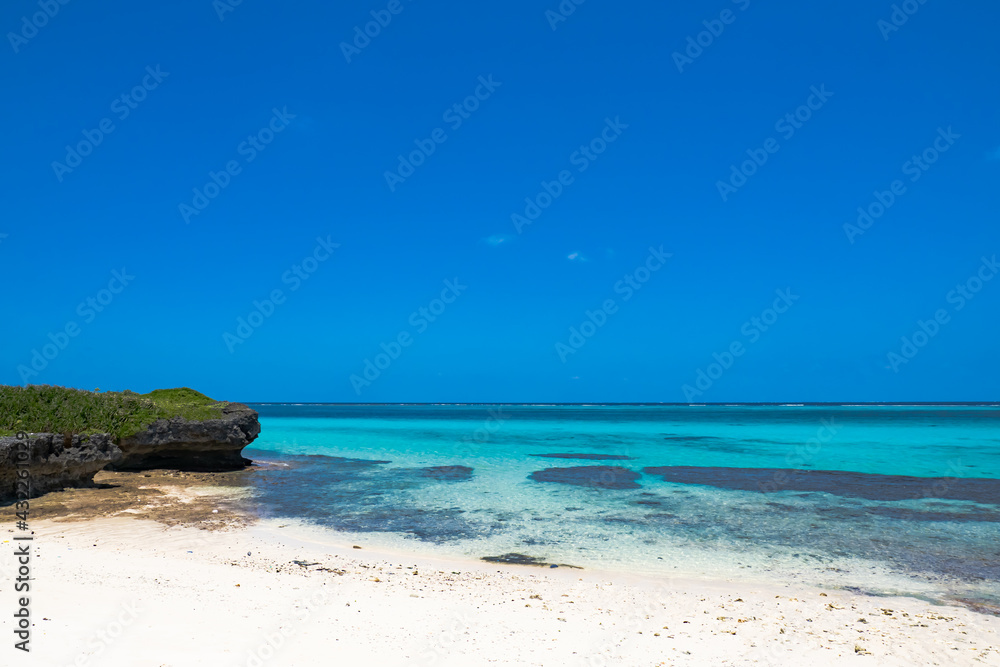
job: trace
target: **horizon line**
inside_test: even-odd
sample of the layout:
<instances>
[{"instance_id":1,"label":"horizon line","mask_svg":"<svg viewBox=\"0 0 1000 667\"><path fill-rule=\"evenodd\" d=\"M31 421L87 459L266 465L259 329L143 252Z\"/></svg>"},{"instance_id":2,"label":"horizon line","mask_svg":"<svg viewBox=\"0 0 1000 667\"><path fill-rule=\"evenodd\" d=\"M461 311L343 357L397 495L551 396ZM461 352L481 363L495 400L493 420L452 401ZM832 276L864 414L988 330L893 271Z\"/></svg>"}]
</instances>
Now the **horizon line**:
<instances>
[{"instance_id":1,"label":"horizon line","mask_svg":"<svg viewBox=\"0 0 1000 667\"><path fill-rule=\"evenodd\" d=\"M973 406L1000 407L1000 401L950 401L930 402L896 401L812 402L808 401L794 402L761 401L749 402L716 402L694 403L662 402L519 402L497 401L453 402L346 402L300 401L283 400L285 401L233 401L247 404L264 405L332 405L355 406L457 406L490 405L543 406L660 406L705 407L772 406L785 407L830 406Z\"/></svg>"}]
</instances>

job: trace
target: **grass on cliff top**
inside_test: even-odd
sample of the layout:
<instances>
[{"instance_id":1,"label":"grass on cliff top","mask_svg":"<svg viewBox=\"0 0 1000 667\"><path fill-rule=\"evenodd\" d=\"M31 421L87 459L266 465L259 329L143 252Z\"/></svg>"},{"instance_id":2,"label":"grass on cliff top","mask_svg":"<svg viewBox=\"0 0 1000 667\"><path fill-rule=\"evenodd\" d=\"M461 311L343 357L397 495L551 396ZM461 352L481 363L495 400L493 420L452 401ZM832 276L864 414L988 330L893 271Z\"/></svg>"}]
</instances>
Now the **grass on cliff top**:
<instances>
[{"instance_id":1,"label":"grass on cliff top","mask_svg":"<svg viewBox=\"0 0 1000 667\"><path fill-rule=\"evenodd\" d=\"M71 434L110 433L116 440L140 432L157 419L177 417L199 421L222 417L222 408L226 405L189 388L163 389L144 394L129 391L117 392L88 391L47 385L11 386L0 385L0 435L11 435L19 431L32 433L45 432Z\"/></svg>"},{"instance_id":2,"label":"grass on cliff top","mask_svg":"<svg viewBox=\"0 0 1000 667\"><path fill-rule=\"evenodd\" d=\"M216 401L190 388L177 388L175 389L159 389L143 395L142 398L149 399L159 408L169 413L170 417L182 417L189 420L200 421L222 417L222 409L227 403Z\"/></svg>"}]
</instances>

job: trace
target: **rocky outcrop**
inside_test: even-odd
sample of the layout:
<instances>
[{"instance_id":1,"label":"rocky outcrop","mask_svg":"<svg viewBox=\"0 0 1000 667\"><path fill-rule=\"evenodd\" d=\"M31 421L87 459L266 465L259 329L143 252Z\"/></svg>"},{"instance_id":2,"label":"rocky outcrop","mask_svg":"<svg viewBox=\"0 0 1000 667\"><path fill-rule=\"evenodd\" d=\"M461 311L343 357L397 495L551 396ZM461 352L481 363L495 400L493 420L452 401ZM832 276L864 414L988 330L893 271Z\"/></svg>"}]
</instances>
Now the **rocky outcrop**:
<instances>
[{"instance_id":1,"label":"rocky outcrop","mask_svg":"<svg viewBox=\"0 0 1000 667\"><path fill-rule=\"evenodd\" d=\"M119 443L123 455L120 461L108 466L108 470L141 470L157 468L168 468L189 471L219 471L241 469L252 462L241 455L242 449L255 439L260 432L258 413L244 404L230 403L223 408L223 418L200 421L192 421L181 418L161 419L148 426L146 430L122 439Z\"/></svg>"},{"instance_id":2,"label":"rocky outcrop","mask_svg":"<svg viewBox=\"0 0 1000 667\"><path fill-rule=\"evenodd\" d=\"M30 483L28 497L33 498L44 493L68 487L78 487L93 486L93 476L108 464L120 459L122 452L107 434L65 436L61 434L29 434L23 441L13 436L0 438L0 500L11 500L17 498L19 487L23 493L24 485L18 483L20 470L27 470Z\"/></svg>"}]
</instances>

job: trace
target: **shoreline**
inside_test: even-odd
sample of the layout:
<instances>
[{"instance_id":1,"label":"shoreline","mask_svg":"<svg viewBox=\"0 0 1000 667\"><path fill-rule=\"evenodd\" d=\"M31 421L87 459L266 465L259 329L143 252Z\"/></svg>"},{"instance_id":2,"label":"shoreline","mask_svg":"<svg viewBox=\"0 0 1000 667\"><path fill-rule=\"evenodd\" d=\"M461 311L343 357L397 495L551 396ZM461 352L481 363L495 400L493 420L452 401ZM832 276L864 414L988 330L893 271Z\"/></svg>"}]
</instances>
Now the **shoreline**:
<instances>
[{"instance_id":1,"label":"shoreline","mask_svg":"<svg viewBox=\"0 0 1000 667\"><path fill-rule=\"evenodd\" d=\"M149 519L167 526L195 526L209 530L287 524L306 540L334 547L360 541L377 552L399 558L420 557L461 562L479 562L485 557L494 557L525 549L524 545L481 542L469 539L445 543L422 540L394 532L337 530L307 517L269 516L265 506L257 500L253 477L273 469L288 468L285 463L261 459L241 471L203 472L156 469L144 471L100 471L94 478L95 486L63 489L31 500L32 516L63 522L89 521L95 518L124 516ZM849 575L816 577L817 567L792 571L726 562L731 558L701 562L695 569L676 559L680 565L651 567L647 564L610 560L598 557L541 551L528 547L526 556L551 559L566 567L615 575L633 575L654 579L677 578L705 581L749 581L765 585L792 578L799 585L825 590L848 590L875 597L911 597L935 604L959 604L1000 616L1000 608L990 599L964 598L957 590L946 596L918 577L919 573L885 570L875 581L862 581ZM877 562L858 561L855 570L878 567ZM471 542L476 551L467 549Z\"/></svg>"},{"instance_id":2,"label":"shoreline","mask_svg":"<svg viewBox=\"0 0 1000 667\"><path fill-rule=\"evenodd\" d=\"M43 664L148 666L227 665L251 667L326 664L329 658L373 661L381 665L613 665L1000 664L1000 618L959 606L935 604L911 597L879 597L782 581L647 576L614 571L510 565L373 548L306 522L252 517L237 475L151 471L144 473L102 473L98 482L112 488L80 489L51 494L33 502L34 550L32 604L32 651ZM11 528L0 533L0 570L12 572ZM9 614L4 614L0 632L11 633Z\"/></svg>"},{"instance_id":3,"label":"shoreline","mask_svg":"<svg viewBox=\"0 0 1000 667\"><path fill-rule=\"evenodd\" d=\"M481 544L473 540L473 551L465 543L440 543L415 539L392 532L370 531L340 531L304 517L268 517L254 495L252 477L271 468L287 467L285 463L261 460L241 471L219 472L200 472L159 469L144 471L100 471L95 477L95 487L72 488L46 494L31 501L33 517L69 523L121 516L151 520L166 526L193 526L210 531L225 530L236 527L259 531L279 526L286 529L283 538L295 533L302 542L333 548L347 549L357 543L372 552L399 559L420 558L458 563L501 564L484 558L517 554L540 560L536 566L515 563L514 567L545 567L557 562L561 569L602 573L612 577L631 576L653 580L675 579L708 582L747 582L765 586L790 582L797 586L826 591L842 590L876 598L911 598L937 605L955 605L1000 617L1000 608L993 598L967 597L953 586L949 594L913 573L882 570L877 562L858 561L851 571L880 570L875 580L864 580L848 574L819 573L824 568L816 567L790 571L779 566L766 569L738 562L738 554L690 567L679 553L679 560L668 560L660 567L569 554L525 549L524 545Z\"/></svg>"}]
</instances>

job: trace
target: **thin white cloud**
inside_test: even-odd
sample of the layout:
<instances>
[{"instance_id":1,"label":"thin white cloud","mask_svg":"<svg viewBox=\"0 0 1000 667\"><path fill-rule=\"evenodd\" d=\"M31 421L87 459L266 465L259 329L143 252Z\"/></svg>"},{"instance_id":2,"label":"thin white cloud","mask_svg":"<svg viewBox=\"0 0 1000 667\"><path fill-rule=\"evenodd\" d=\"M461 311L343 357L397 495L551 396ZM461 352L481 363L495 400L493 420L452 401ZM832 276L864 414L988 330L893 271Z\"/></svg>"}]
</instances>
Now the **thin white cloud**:
<instances>
[{"instance_id":1,"label":"thin white cloud","mask_svg":"<svg viewBox=\"0 0 1000 667\"><path fill-rule=\"evenodd\" d=\"M483 238L482 241L488 245L496 247L508 245L513 241L513 237L503 234L496 234L491 236Z\"/></svg>"}]
</instances>

